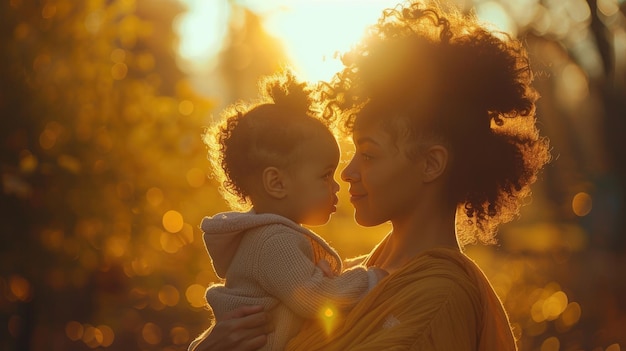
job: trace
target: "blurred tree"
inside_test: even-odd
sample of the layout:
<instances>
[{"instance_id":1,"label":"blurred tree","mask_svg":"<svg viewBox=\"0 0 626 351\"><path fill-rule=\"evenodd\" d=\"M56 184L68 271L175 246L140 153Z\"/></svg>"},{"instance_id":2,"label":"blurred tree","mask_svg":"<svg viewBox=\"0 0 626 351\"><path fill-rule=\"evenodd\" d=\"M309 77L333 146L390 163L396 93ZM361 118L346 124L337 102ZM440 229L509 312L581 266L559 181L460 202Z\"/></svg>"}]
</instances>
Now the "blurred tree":
<instances>
[{"instance_id":1,"label":"blurred tree","mask_svg":"<svg viewBox=\"0 0 626 351\"><path fill-rule=\"evenodd\" d=\"M192 311L186 296L187 285L195 280L194 264L206 263L202 249L185 247L199 235L195 226L218 193L205 182L206 161L200 135L212 103L194 93L176 66L171 22L182 9L176 1L142 1L124 0L75 2L68 0L34 2L15 0L0 3L0 42L4 53L0 59L0 110L2 116L0 162L2 178L0 267L1 350L78 350L115 344L117 349L146 349L189 342L187 328L177 329Z\"/></svg>"},{"instance_id":2,"label":"blurred tree","mask_svg":"<svg viewBox=\"0 0 626 351\"><path fill-rule=\"evenodd\" d=\"M276 38L271 37L262 26L262 19L256 14L247 8L233 4L232 7L230 24L224 48L219 55L219 62L217 71L223 80L223 85L226 90L226 105L238 100L248 101L258 97L257 81L260 76L269 75L274 73L289 62L283 49Z\"/></svg>"}]
</instances>

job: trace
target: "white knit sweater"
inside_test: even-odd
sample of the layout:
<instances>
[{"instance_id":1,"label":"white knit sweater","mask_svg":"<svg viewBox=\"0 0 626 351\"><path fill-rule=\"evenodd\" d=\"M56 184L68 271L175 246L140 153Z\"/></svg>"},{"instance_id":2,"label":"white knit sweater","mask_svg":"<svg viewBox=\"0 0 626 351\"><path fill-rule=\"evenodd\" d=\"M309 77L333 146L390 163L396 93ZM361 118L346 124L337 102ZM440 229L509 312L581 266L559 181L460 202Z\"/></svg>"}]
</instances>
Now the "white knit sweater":
<instances>
[{"instance_id":1,"label":"white knit sweater","mask_svg":"<svg viewBox=\"0 0 626 351\"><path fill-rule=\"evenodd\" d=\"M207 289L206 298L218 322L225 313L243 305L262 305L272 314L275 331L268 336L268 342L262 350L283 350L288 340L298 332L305 318L318 318L328 306L338 311L350 309L377 283L376 275L362 266L356 266L342 273L342 262L336 251L318 235L284 217L273 214L258 214L250 213L230 212L204 218L201 225L205 243L217 276L224 279L223 284L214 284ZM326 259L338 277L327 278L315 264L321 259Z\"/></svg>"}]
</instances>

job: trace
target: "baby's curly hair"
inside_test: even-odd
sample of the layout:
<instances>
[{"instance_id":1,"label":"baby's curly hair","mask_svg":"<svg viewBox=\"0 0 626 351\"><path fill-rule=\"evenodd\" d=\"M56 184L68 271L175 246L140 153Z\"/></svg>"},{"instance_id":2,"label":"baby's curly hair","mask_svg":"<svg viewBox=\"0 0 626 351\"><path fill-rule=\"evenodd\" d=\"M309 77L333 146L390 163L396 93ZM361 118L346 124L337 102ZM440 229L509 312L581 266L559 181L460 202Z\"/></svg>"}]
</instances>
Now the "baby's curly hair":
<instances>
[{"instance_id":1,"label":"baby's curly hair","mask_svg":"<svg viewBox=\"0 0 626 351\"><path fill-rule=\"evenodd\" d=\"M316 100L312 96L312 89L306 84L298 81L291 70L287 69L274 75L262 78L259 82L260 97L258 101L248 103L238 102L228 107L222 112L220 121L207 128L203 138L208 150L208 157L211 163L214 176L221 185L220 191L225 199L233 209L245 210L252 206L251 189L259 178L261 171L268 166L285 167L295 162L294 150L298 144L307 139L324 133L332 134L328 127L319 116Z\"/></svg>"},{"instance_id":2,"label":"baby's curly hair","mask_svg":"<svg viewBox=\"0 0 626 351\"><path fill-rule=\"evenodd\" d=\"M538 172L550 159L547 139L539 136L535 116L535 104L539 94L530 86L533 78L526 52L521 42L504 33L488 31L473 14L466 15L454 8L430 1L428 4L412 3L386 10L375 26L370 27L364 40L341 57L345 68L319 90L324 103L323 114L326 119L337 124L346 132L351 132L356 120L381 122L396 140L406 140L413 150L418 150L425 136L440 141L451 149L451 163L448 172L450 198L459 208L458 238L462 244L477 242L493 243L496 225L512 220L518 213L521 200L530 194L530 186L536 179Z\"/></svg>"}]
</instances>

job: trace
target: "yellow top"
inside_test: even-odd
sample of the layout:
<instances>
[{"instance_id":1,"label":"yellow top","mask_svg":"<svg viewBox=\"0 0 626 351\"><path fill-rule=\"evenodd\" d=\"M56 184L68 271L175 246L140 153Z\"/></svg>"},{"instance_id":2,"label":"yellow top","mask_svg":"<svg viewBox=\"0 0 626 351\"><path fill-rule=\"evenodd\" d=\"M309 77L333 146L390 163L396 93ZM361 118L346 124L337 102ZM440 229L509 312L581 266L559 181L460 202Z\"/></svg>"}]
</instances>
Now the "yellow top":
<instances>
[{"instance_id":1,"label":"yellow top","mask_svg":"<svg viewBox=\"0 0 626 351\"><path fill-rule=\"evenodd\" d=\"M480 268L469 258L457 250L441 248L427 251L417 256L409 263L380 282L354 309L344 316L340 316L337 311L327 318L326 323L321 323L317 320L308 321L297 336L290 341L286 349L290 351L306 351L323 350L327 351L384 350L490 351L494 350L505 351L517 349L507 316L500 301ZM375 249L372 256L378 254Z\"/></svg>"}]
</instances>

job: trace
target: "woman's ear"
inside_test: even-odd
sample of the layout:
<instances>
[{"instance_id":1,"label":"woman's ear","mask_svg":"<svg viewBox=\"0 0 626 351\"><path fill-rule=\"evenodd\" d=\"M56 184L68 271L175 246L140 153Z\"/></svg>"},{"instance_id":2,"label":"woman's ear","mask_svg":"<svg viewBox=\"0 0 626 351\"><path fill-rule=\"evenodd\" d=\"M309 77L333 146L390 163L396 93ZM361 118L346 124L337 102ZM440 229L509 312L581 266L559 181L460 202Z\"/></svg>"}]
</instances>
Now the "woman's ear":
<instances>
[{"instance_id":1,"label":"woman's ear","mask_svg":"<svg viewBox=\"0 0 626 351\"><path fill-rule=\"evenodd\" d=\"M266 193L272 197L277 199L281 199L287 196L286 181L284 172L279 169L275 167L268 167L263 170L262 175L262 181L263 187Z\"/></svg>"},{"instance_id":2,"label":"woman's ear","mask_svg":"<svg viewBox=\"0 0 626 351\"><path fill-rule=\"evenodd\" d=\"M423 180L426 182L431 182L437 179L444 173L447 166L449 154L448 156L448 149L441 145L433 145L428 148L424 154L424 167Z\"/></svg>"}]
</instances>

